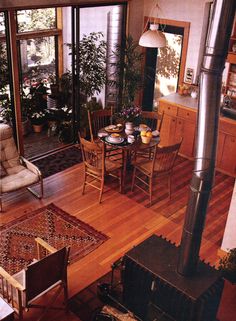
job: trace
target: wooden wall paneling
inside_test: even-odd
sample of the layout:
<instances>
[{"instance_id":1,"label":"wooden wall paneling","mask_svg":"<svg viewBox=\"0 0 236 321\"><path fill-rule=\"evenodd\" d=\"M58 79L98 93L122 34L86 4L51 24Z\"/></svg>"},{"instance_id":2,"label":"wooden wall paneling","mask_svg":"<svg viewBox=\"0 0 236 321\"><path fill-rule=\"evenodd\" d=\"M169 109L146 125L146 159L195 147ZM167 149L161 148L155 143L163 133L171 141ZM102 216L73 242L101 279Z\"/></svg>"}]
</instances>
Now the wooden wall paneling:
<instances>
[{"instance_id":1,"label":"wooden wall paneling","mask_svg":"<svg viewBox=\"0 0 236 321\"><path fill-rule=\"evenodd\" d=\"M62 8L58 8L56 9L57 15L57 28L59 32L58 36L58 72L59 78L63 73L63 37L62 33L63 27L63 23Z\"/></svg>"}]
</instances>

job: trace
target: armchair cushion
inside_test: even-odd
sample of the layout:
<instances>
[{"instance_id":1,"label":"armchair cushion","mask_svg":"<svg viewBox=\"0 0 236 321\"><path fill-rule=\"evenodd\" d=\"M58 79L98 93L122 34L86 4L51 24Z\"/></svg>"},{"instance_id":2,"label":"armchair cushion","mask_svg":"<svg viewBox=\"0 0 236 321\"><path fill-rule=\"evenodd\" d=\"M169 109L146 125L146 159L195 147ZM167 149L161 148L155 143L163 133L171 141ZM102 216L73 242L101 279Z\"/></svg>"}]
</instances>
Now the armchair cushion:
<instances>
[{"instance_id":1,"label":"armchair cushion","mask_svg":"<svg viewBox=\"0 0 236 321\"><path fill-rule=\"evenodd\" d=\"M21 188L27 187L35 183L39 182L41 178L40 171L32 164L28 161L20 157L17 150L13 136L12 129L9 125L5 124L0 124L0 153L1 175L0 194L1 194L17 190Z\"/></svg>"},{"instance_id":2,"label":"armchair cushion","mask_svg":"<svg viewBox=\"0 0 236 321\"><path fill-rule=\"evenodd\" d=\"M0 185L0 193L4 193L19 189L23 187L26 187L39 181L39 176L24 167L25 166L18 165L18 166L11 168L7 168L8 175L4 177L1 178L2 182Z\"/></svg>"}]
</instances>

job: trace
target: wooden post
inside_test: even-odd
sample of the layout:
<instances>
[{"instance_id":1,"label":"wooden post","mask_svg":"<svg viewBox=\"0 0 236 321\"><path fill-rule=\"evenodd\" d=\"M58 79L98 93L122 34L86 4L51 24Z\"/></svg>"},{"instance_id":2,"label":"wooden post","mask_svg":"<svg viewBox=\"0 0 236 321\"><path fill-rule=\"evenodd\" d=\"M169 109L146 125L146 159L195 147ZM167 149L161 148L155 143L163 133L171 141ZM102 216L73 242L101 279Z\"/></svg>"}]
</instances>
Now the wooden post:
<instances>
[{"instance_id":1,"label":"wooden post","mask_svg":"<svg viewBox=\"0 0 236 321\"><path fill-rule=\"evenodd\" d=\"M19 153L23 156L24 155L23 138L22 128L21 117L21 102L20 93L19 70L19 58L17 50L16 31L16 14L14 10L9 10L8 13L9 26L10 48L10 55L12 58L12 69L13 89L14 103L15 113L16 127L17 145Z\"/></svg>"}]
</instances>

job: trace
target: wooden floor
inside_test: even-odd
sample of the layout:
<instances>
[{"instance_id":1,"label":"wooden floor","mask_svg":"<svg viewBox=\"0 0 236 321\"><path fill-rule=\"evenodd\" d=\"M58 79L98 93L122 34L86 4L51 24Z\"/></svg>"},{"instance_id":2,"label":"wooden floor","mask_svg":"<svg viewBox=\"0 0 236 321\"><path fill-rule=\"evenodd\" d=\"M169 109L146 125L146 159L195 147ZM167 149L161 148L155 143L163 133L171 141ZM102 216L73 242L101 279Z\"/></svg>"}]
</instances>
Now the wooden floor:
<instances>
[{"instance_id":1,"label":"wooden floor","mask_svg":"<svg viewBox=\"0 0 236 321\"><path fill-rule=\"evenodd\" d=\"M168 200L167 189L167 182L156 182L153 205L149 208L148 196L135 189L133 193L130 192L130 180L127 176L126 189L126 194L118 193L117 182L111 178L107 182L102 203L98 205L98 191L88 187L84 196L81 195L82 170L82 164L77 165L44 180L45 192L45 198L40 201L36 199L28 192L23 190L4 196L4 212L0 216L0 224L4 224L24 214L51 202L109 236L109 240L87 256L69 266L69 295L73 295L109 271L111 263L127 252L131 248L153 234L162 235L179 244L181 236L193 164L192 162L183 158L178 158L173 174L172 185L172 199ZM205 226L200 254L201 258L215 265L218 259L217 252L221 244L234 183L234 178L222 174L217 172ZM44 319L52 321L79 320L71 314L67 316L61 313L55 313ZM35 320L39 311L33 310L26 314L26 320Z\"/></svg>"}]
</instances>

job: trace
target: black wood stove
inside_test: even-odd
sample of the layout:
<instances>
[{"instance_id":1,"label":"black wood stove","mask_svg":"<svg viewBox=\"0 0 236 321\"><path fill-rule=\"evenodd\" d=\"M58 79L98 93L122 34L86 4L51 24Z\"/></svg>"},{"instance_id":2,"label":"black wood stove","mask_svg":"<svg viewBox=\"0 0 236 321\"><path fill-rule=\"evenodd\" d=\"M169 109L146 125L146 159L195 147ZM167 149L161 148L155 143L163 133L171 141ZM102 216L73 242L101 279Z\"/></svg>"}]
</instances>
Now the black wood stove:
<instances>
[{"instance_id":1,"label":"black wood stove","mask_svg":"<svg viewBox=\"0 0 236 321\"><path fill-rule=\"evenodd\" d=\"M220 300L224 282L221 277L220 273L212 267L202 262L199 262L197 271L194 276L188 277L181 276L176 270L179 253L179 248L164 239L155 235L153 235L139 245L128 252L124 257L123 286L124 303L127 308L143 320L165 320L188 321L215 321L218 307Z\"/></svg>"}]
</instances>

